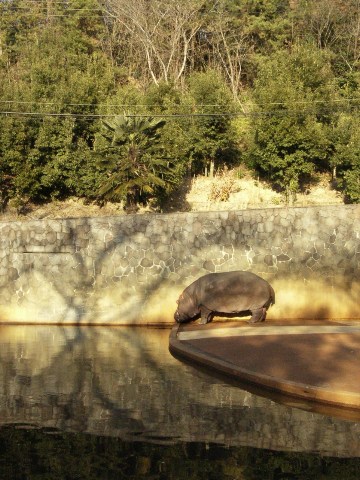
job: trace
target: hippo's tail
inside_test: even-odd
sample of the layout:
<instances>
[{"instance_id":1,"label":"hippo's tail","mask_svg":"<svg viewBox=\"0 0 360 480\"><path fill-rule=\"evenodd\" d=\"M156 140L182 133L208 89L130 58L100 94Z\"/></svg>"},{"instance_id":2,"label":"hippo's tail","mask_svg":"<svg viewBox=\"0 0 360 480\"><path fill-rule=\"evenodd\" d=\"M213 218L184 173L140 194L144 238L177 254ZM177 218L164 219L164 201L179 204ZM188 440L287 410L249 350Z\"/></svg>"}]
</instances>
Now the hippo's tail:
<instances>
[{"instance_id":1,"label":"hippo's tail","mask_svg":"<svg viewBox=\"0 0 360 480\"><path fill-rule=\"evenodd\" d=\"M270 297L269 306L274 305L275 303L275 292L271 285L269 285L270 287Z\"/></svg>"},{"instance_id":2,"label":"hippo's tail","mask_svg":"<svg viewBox=\"0 0 360 480\"><path fill-rule=\"evenodd\" d=\"M269 286L269 297L266 303L265 302L264 308L266 308L266 310L271 306L275 304L275 294L274 290L270 284L268 284Z\"/></svg>"}]
</instances>

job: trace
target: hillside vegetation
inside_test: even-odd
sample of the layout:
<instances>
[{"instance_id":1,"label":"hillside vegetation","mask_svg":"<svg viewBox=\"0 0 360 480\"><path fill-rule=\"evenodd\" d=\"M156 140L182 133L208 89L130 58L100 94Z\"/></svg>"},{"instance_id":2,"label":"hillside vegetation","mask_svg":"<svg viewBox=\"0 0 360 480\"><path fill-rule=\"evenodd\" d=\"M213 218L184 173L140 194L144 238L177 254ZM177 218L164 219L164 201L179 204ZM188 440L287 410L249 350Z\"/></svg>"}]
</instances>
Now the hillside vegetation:
<instances>
[{"instance_id":1,"label":"hillside vegetation","mask_svg":"<svg viewBox=\"0 0 360 480\"><path fill-rule=\"evenodd\" d=\"M5 0L0 3L0 206L4 218L22 215L49 215L57 210L68 211L109 213L223 208L237 208L324 203L360 202L360 132L359 127L360 83L360 4L358 0L193 0L34 0Z\"/></svg>"},{"instance_id":2,"label":"hillside vegetation","mask_svg":"<svg viewBox=\"0 0 360 480\"><path fill-rule=\"evenodd\" d=\"M299 207L323 205L338 205L343 204L343 199L340 193L332 188L328 175L319 176L313 186L304 193L300 193L293 197L290 203L284 195L275 191L265 182L252 178L249 172L240 178L236 170L217 174L212 178L201 175L186 179L166 200L161 211L156 202L137 208L137 214L157 213L162 211L166 213L177 212L235 210L259 208L273 208L291 206ZM99 205L94 202L87 202L82 199L72 197L65 200L57 200L40 204L29 203L20 211L11 201L0 215L0 221L12 221L38 219L51 219L83 217L126 215L123 202L108 202L103 205Z\"/></svg>"}]
</instances>

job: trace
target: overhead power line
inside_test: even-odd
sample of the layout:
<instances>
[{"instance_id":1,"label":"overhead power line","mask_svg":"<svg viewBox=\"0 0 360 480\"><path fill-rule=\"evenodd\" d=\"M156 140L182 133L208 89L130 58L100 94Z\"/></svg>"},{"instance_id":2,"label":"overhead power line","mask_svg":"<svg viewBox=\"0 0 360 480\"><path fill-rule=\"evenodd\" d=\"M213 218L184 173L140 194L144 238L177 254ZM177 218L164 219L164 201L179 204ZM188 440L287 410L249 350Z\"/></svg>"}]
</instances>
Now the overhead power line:
<instances>
[{"instance_id":1,"label":"overhead power line","mask_svg":"<svg viewBox=\"0 0 360 480\"><path fill-rule=\"evenodd\" d=\"M115 104L107 103L69 103L38 101L28 101L12 100L0 99L0 103L11 104L31 105L48 106L58 106L67 107L71 106L102 107L130 108L135 108L140 107L144 108L162 107L162 104L133 104L113 103ZM182 104L181 107L189 108L210 107L222 107L225 105L215 104ZM175 107L180 105L177 103L167 104Z\"/></svg>"},{"instance_id":2,"label":"overhead power line","mask_svg":"<svg viewBox=\"0 0 360 480\"><path fill-rule=\"evenodd\" d=\"M311 114L325 114L329 115L343 111L354 111L360 107L360 99L354 98L346 98L342 99L305 101L292 102L291 107L283 102L271 102L260 104L242 104L242 111L200 111L204 109L223 109L225 105L213 104L190 104L184 105L172 104L173 107L183 109L191 109L187 112L181 111L177 113L155 112L150 110L162 106L161 104L142 104L100 103L69 103L38 101L28 101L8 99L0 99L0 115L15 117L54 117L65 118L69 117L94 119L99 118L109 118L117 116L136 117L149 117L176 118L187 117L191 118L202 117L232 117L241 116L245 117L278 116L297 116ZM80 107L98 109L97 113L89 113L65 111L61 112L47 111L41 111L41 107L52 107L60 107L65 110L74 107ZM310 108L297 109L296 106L309 106L314 104L323 106L323 112ZM24 111L10 106L32 106ZM100 113L101 109L115 109L118 111ZM280 106L285 107L280 110L275 108Z\"/></svg>"},{"instance_id":3,"label":"overhead power line","mask_svg":"<svg viewBox=\"0 0 360 480\"><path fill-rule=\"evenodd\" d=\"M114 103L92 103L88 102L76 103L69 103L46 101L29 101L9 99L0 99L0 104L13 104L26 105L49 106L72 107L76 106L89 107L105 107L128 108L149 108L162 107L163 105L154 103L150 104L138 103L140 104ZM305 105L322 104L327 106L350 103L360 103L360 98L343 98L341 99L326 100L296 101L291 102L292 105ZM177 103L170 103L169 106L187 108L206 108L211 107L215 108L224 107L224 104L184 104L180 105ZM255 107L272 106L287 106L287 102L268 102L264 103L242 103L241 106L251 108Z\"/></svg>"},{"instance_id":4,"label":"overhead power line","mask_svg":"<svg viewBox=\"0 0 360 480\"><path fill-rule=\"evenodd\" d=\"M59 118L75 118L91 120L92 119L101 119L118 117L143 118L149 117L160 118L189 118L222 117L293 117L307 115L317 115L319 114L330 115L344 111L357 111L358 107L351 109L347 108L341 110L337 109L320 112L313 110L276 110L244 112L220 112L198 113L180 113L176 114L156 113L149 112L140 114L138 113L118 113L106 114L84 113L74 113L68 112L64 113L48 112L38 112L5 110L0 112L0 116L4 117L25 118L44 118L48 117Z\"/></svg>"},{"instance_id":5,"label":"overhead power line","mask_svg":"<svg viewBox=\"0 0 360 480\"><path fill-rule=\"evenodd\" d=\"M104 114L68 113L42 112L32 112L10 111L0 111L0 115L11 116L31 116L38 117L36 116L45 117L58 117L62 118L67 117L90 118L104 118L121 116L128 117L159 117L163 118L190 117L223 116L232 116L245 115L247 114L241 113L224 112L216 113L195 113L191 114L187 113L173 114L155 114L150 112L145 114L131 113L122 113Z\"/></svg>"}]
</instances>

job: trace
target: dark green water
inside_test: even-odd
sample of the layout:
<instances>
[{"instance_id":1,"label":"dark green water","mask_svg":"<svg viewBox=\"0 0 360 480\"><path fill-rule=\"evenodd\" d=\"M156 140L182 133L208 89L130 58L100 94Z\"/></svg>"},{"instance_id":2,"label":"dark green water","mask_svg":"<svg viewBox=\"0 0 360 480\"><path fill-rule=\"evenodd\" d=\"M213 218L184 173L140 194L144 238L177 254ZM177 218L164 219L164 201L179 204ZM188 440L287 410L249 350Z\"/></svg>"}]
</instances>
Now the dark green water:
<instances>
[{"instance_id":1,"label":"dark green water","mask_svg":"<svg viewBox=\"0 0 360 480\"><path fill-rule=\"evenodd\" d=\"M0 327L0 479L245 479L360 479L360 423L308 410L309 406L294 408L248 392L182 363L168 353L168 330L137 328L15 327Z\"/></svg>"}]
</instances>

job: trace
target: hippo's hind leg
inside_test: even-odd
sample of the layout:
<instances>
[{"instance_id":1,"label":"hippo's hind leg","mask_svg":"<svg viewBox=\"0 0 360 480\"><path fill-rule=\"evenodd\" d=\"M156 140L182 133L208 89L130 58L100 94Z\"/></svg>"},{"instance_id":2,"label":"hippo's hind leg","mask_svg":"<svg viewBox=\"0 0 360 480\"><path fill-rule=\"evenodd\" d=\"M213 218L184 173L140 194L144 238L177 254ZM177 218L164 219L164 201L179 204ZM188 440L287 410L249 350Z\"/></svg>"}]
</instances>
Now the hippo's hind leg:
<instances>
[{"instance_id":1,"label":"hippo's hind leg","mask_svg":"<svg viewBox=\"0 0 360 480\"><path fill-rule=\"evenodd\" d=\"M201 317L200 324L206 324L211 322L213 318L214 314L214 312L203 306L201 306L200 309Z\"/></svg>"},{"instance_id":2,"label":"hippo's hind leg","mask_svg":"<svg viewBox=\"0 0 360 480\"><path fill-rule=\"evenodd\" d=\"M266 313L267 309L264 307L262 307L258 309L255 309L251 311L252 315L248 323L256 323L265 321L266 317Z\"/></svg>"}]
</instances>

